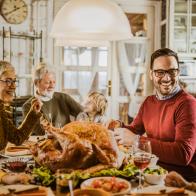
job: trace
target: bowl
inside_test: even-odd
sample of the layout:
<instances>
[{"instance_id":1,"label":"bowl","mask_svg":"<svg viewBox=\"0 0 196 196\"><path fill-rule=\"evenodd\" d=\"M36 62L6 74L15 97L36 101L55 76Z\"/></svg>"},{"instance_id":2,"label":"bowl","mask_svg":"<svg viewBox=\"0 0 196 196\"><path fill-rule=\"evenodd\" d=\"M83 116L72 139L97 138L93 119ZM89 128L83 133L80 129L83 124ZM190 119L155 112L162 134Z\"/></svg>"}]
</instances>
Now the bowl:
<instances>
[{"instance_id":1,"label":"bowl","mask_svg":"<svg viewBox=\"0 0 196 196\"><path fill-rule=\"evenodd\" d=\"M27 165L27 160L25 159L19 158L15 158L17 159L11 159L5 162L4 161L4 166L7 170L8 169L13 172L22 172L26 169Z\"/></svg>"},{"instance_id":2,"label":"bowl","mask_svg":"<svg viewBox=\"0 0 196 196\"><path fill-rule=\"evenodd\" d=\"M81 189L86 189L92 188L101 189L108 192L113 195L117 196L118 195L124 195L128 193L130 193L131 188L131 184L126 180L121 178L115 177L94 177L96 178L91 178L81 183Z\"/></svg>"},{"instance_id":3,"label":"bowl","mask_svg":"<svg viewBox=\"0 0 196 196\"><path fill-rule=\"evenodd\" d=\"M160 184L165 184L163 183L167 173L168 173L167 170L166 170L163 168L159 166L156 166L152 168L149 167L144 170L144 176L145 180L147 183L155 185Z\"/></svg>"},{"instance_id":4,"label":"bowl","mask_svg":"<svg viewBox=\"0 0 196 196\"><path fill-rule=\"evenodd\" d=\"M74 190L74 196L111 196L111 194L101 189L95 189L91 188L93 189L78 189ZM66 196L70 196L70 194L69 194Z\"/></svg>"},{"instance_id":5,"label":"bowl","mask_svg":"<svg viewBox=\"0 0 196 196\"><path fill-rule=\"evenodd\" d=\"M144 178L146 182L153 185L164 184L164 180L166 176L166 174L159 174L153 173L155 174L144 174Z\"/></svg>"}]
</instances>

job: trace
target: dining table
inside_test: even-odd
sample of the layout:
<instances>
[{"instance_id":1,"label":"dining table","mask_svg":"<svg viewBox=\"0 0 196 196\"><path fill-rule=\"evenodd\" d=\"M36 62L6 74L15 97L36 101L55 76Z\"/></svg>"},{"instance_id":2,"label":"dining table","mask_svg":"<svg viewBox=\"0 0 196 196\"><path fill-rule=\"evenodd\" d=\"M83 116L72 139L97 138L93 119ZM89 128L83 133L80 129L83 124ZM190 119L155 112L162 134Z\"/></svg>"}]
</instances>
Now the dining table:
<instances>
[{"instance_id":1,"label":"dining table","mask_svg":"<svg viewBox=\"0 0 196 196\"><path fill-rule=\"evenodd\" d=\"M35 143L39 141L39 140L43 140L45 136L40 137L34 136L30 136L27 141L25 141L23 145L17 146L14 145L10 143L9 142L5 150L0 152L0 169L7 171L5 172L10 172L7 168L3 167L3 163L15 159L21 159L26 160L27 164L27 168L30 164L31 165L35 166L35 161L28 147L31 143ZM0 195L5 191L6 193L6 189L10 192L14 192L9 195L28 196L65 196L65 193L61 193L57 190L53 190L49 187L42 186L38 185L27 184L27 185L18 184L10 185L6 185L0 184ZM172 196L171 191L180 190L177 188L171 187L167 187L164 185L164 181L157 185L153 185L149 184L143 180L143 189L139 190L137 190L138 183L138 179L136 178L131 178L131 179L127 181L130 183L131 189L128 193L124 194L118 194L118 196L122 195L143 196L148 196L152 195L152 196L156 195L157 196L164 196L168 195ZM183 196L187 195L192 196L196 196L196 194L190 191L186 190L184 194L172 194L176 196L180 195ZM67 188L67 195L70 191L70 188L71 187ZM76 188L80 188L79 184Z\"/></svg>"}]
</instances>

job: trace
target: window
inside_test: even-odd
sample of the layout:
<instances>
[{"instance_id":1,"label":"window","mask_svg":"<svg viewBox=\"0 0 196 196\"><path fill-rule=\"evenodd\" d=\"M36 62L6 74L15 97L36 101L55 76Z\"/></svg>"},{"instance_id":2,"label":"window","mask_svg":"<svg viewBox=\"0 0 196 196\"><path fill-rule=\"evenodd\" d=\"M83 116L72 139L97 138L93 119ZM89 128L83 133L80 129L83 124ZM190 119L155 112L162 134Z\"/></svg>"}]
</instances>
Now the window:
<instances>
[{"instance_id":1,"label":"window","mask_svg":"<svg viewBox=\"0 0 196 196\"><path fill-rule=\"evenodd\" d=\"M107 71L108 55L108 51L106 47L64 47L63 64L64 68L63 75L63 91L72 95L77 96L79 100L83 100L84 97L91 91L98 91L106 94L107 78Z\"/></svg>"}]
</instances>

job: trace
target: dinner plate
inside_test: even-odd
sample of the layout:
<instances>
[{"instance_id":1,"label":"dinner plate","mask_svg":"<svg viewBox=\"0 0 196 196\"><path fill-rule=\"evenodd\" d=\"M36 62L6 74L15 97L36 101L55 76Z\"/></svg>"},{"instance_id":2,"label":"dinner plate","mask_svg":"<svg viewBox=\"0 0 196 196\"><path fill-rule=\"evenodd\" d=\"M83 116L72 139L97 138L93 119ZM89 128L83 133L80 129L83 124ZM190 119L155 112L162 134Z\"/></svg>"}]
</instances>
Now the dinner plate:
<instances>
[{"instance_id":1,"label":"dinner plate","mask_svg":"<svg viewBox=\"0 0 196 196\"><path fill-rule=\"evenodd\" d=\"M4 185L0 186L0 195L7 194L9 193L9 189L14 189L18 196L31 196L35 195L39 196L37 195L44 196L42 195L47 196L54 196L54 195L51 189L47 187L40 186L34 185L25 185L19 184L16 184L12 185ZM38 189L40 190L37 190Z\"/></svg>"},{"instance_id":2,"label":"dinner plate","mask_svg":"<svg viewBox=\"0 0 196 196\"><path fill-rule=\"evenodd\" d=\"M7 158L12 158L16 157L23 158L27 158L31 159L33 156L31 154L23 155L9 155L2 153L0 153L0 157Z\"/></svg>"},{"instance_id":3,"label":"dinner plate","mask_svg":"<svg viewBox=\"0 0 196 196\"><path fill-rule=\"evenodd\" d=\"M115 178L115 182L119 183L122 182L126 184L127 186L127 188L121 191L116 193L113 193L111 194L116 196L119 195L123 195L129 193L130 193L131 189L131 183L130 185L129 181L126 180L118 177L94 177L96 178L92 178L88 179L81 183L80 187L82 188L80 189L93 188L102 188L100 187L93 187L92 184L95 180L106 180L110 182L110 180L113 181L111 180ZM106 191L105 188L104 190Z\"/></svg>"},{"instance_id":4,"label":"dinner plate","mask_svg":"<svg viewBox=\"0 0 196 196\"><path fill-rule=\"evenodd\" d=\"M20 149L17 151L9 151L9 148L8 151L6 150L0 152L0 157L8 158L15 157L32 158L32 155L28 149Z\"/></svg>"},{"instance_id":5,"label":"dinner plate","mask_svg":"<svg viewBox=\"0 0 196 196\"><path fill-rule=\"evenodd\" d=\"M137 193L160 193L160 190L166 190L166 192L172 191L179 188L174 187L167 187L163 185L154 185L152 186L145 187L141 190L137 191ZM186 193L190 196L195 196L196 194L194 192L187 190L185 190L185 194Z\"/></svg>"},{"instance_id":6,"label":"dinner plate","mask_svg":"<svg viewBox=\"0 0 196 196\"><path fill-rule=\"evenodd\" d=\"M28 147L23 147L23 149L20 145L20 147L14 146L10 146L8 147L7 147L5 151L5 155L12 156L20 156L27 155L31 155L31 153L29 149L26 148Z\"/></svg>"}]
</instances>

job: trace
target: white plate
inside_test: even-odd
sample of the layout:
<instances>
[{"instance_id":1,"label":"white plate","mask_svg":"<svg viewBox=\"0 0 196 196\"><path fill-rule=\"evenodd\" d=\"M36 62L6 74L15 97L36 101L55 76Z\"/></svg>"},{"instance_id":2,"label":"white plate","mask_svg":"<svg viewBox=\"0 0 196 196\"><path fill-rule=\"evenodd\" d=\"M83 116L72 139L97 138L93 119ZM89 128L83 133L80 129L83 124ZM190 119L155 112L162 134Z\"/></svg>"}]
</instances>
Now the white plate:
<instances>
[{"instance_id":1,"label":"white plate","mask_svg":"<svg viewBox=\"0 0 196 196\"><path fill-rule=\"evenodd\" d=\"M160 193L160 189L161 190L165 189L166 191L167 192L177 189L176 187L167 187L163 185L156 185L152 186L145 187L141 190L137 191L137 193ZM194 196L196 195L195 193L191 191L185 190L185 194L186 193L190 196Z\"/></svg>"},{"instance_id":2,"label":"white plate","mask_svg":"<svg viewBox=\"0 0 196 196\"><path fill-rule=\"evenodd\" d=\"M7 151L8 147L9 148L9 144L8 146L5 150L0 151L0 157L9 158L13 157L17 157L21 156L27 158L32 157L32 155L29 149L22 149L14 152L12 151Z\"/></svg>"},{"instance_id":3,"label":"white plate","mask_svg":"<svg viewBox=\"0 0 196 196\"><path fill-rule=\"evenodd\" d=\"M94 177L96 178L92 178L88 179L81 183L80 187L82 188L80 189L90 188L92 184L92 183L94 180L105 179L111 179L114 177ZM116 196L120 194L121 195L129 193L131 190L131 184L126 180L121 178L115 177L115 179L119 182L125 182L128 186L129 187L125 190L117 193L113 193L112 195L116 195Z\"/></svg>"},{"instance_id":4,"label":"white plate","mask_svg":"<svg viewBox=\"0 0 196 196\"><path fill-rule=\"evenodd\" d=\"M18 156L31 155L31 153L29 149L18 149L14 151L12 149L11 151L9 147L7 148L6 149L4 154L8 156Z\"/></svg>"}]
</instances>

